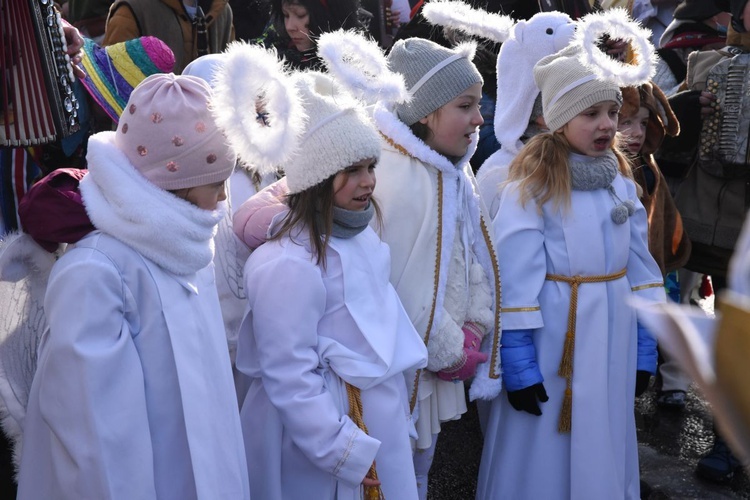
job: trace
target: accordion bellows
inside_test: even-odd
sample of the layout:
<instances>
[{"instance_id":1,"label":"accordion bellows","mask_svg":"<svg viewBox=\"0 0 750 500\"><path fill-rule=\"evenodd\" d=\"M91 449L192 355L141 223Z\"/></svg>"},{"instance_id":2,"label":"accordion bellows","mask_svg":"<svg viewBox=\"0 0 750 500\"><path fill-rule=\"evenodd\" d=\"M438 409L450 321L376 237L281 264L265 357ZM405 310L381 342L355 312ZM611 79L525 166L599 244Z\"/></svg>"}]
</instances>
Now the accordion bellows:
<instances>
[{"instance_id":1,"label":"accordion bellows","mask_svg":"<svg viewBox=\"0 0 750 500\"><path fill-rule=\"evenodd\" d=\"M146 36L102 48L89 39L85 39L84 52L81 65L86 74L82 82L90 94L112 119L117 123L133 89L144 79L152 74L172 72L175 62L174 55L170 48L157 38Z\"/></svg>"}]
</instances>

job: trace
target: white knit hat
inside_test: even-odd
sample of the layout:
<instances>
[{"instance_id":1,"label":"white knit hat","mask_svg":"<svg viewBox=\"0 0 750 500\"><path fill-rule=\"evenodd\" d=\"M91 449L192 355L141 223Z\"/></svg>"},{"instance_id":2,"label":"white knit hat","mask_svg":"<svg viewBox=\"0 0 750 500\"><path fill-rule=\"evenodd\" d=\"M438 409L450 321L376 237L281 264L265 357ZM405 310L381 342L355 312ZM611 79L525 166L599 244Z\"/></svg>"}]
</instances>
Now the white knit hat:
<instances>
[{"instance_id":1,"label":"white knit hat","mask_svg":"<svg viewBox=\"0 0 750 500\"><path fill-rule=\"evenodd\" d=\"M613 81L599 79L593 70L581 64L581 49L579 45L573 44L556 53L543 58L534 66L534 78L541 91L544 119L550 131L555 131L563 127L567 122L586 109L602 101L612 101L622 104L622 96L618 84Z\"/></svg>"},{"instance_id":2,"label":"white knit hat","mask_svg":"<svg viewBox=\"0 0 750 500\"><path fill-rule=\"evenodd\" d=\"M318 72L305 72L294 76L294 84L301 97L308 120L296 154L284 166L290 194L298 193L316 185L349 166L369 158L379 159L381 146L379 136L361 104L329 76Z\"/></svg>"}]
</instances>

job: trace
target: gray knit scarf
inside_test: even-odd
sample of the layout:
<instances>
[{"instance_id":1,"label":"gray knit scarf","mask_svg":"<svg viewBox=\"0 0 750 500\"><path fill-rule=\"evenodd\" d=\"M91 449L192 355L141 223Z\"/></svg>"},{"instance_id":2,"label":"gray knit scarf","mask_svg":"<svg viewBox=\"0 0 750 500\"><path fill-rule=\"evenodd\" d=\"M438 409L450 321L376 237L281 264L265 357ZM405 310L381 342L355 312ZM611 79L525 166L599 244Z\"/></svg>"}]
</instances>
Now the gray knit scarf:
<instances>
[{"instance_id":1,"label":"gray knit scarf","mask_svg":"<svg viewBox=\"0 0 750 500\"><path fill-rule=\"evenodd\" d=\"M357 211L353 211L334 206L333 213L332 236L344 239L352 238L364 230L370 222L374 214L375 210L373 203L369 203L367 207L363 210Z\"/></svg>"},{"instance_id":2,"label":"gray knit scarf","mask_svg":"<svg viewBox=\"0 0 750 500\"><path fill-rule=\"evenodd\" d=\"M605 155L600 157L593 157L572 153L569 158L569 162L571 177L571 186L573 190L588 191L599 189L607 189L615 204L611 212L611 219L617 224L623 224L635 212L635 204L630 200L622 201L616 194L612 183L618 173L618 161L613 152L609 152Z\"/></svg>"}]
</instances>

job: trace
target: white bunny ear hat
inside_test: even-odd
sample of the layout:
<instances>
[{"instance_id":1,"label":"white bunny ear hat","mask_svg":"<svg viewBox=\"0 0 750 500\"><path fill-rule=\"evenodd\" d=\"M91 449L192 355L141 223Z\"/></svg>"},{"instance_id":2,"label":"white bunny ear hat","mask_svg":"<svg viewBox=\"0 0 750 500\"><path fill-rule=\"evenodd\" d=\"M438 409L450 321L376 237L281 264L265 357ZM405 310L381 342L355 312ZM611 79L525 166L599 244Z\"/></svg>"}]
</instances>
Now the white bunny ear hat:
<instances>
[{"instance_id":1,"label":"white bunny ear hat","mask_svg":"<svg viewBox=\"0 0 750 500\"><path fill-rule=\"evenodd\" d=\"M422 10L422 14L431 24L445 27L460 31L470 35L482 37L497 43L501 43L508 39L515 22L511 17L486 11L482 9L474 8L462 1L436 0L425 4Z\"/></svg>"},{"instance_id":2,"label":"white bunny ear hat","mask_svg":"<svg viewBox=\"0 0 750 500\"><path fill-rule=\"evenodd\" d=\"M305 124L305 114L297 92L276 52L244 42L233 42L227 48L213 76L214 95L212 101L212 108L217 124L224 132L231 147L244 162L253 166L263 175L274 171L279 166L284 164L295 151ZM259 118L259 114L263 114L263 119Z\"/></svg>"}]
</instances>

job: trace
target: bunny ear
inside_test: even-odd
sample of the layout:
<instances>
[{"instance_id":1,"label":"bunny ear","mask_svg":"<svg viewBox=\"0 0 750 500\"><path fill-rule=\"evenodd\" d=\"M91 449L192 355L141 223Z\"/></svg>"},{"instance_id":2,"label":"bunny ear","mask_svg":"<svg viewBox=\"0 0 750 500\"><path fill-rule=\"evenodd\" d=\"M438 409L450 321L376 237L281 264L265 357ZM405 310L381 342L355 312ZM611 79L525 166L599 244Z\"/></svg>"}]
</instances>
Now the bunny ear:
<instances>
[{"instance_id":1,"label":"bunny ear","mask_svg":"<svg viewBox=\"0 0 750 500\"><path fill-rule=\"evenodd\" d=\"M408 100L409 95L402 75L391 71L388 67L386 58L383 52L376 43L353 31L338 30L333 32L328 32L321 35L317 43L318 53L330 73L353 94L364 101L372 102L380 100L404 102Z\"/></svg>"},{"instance_id":2,"label":"bunny ear","mask_svg":"<svg viewBox=\"0 0 750 500\"><path fill-rule=\"evenodd\" d=\"M451 28L472 35L489 39L500 44L509 38L515 22L511 17L488 12L481 9L476 9L461 1L436 0L423 5L422 14L431 24Z\"/></svg>"},{"instance_id":3,"label":"bunny ear","mask_svg":"<svg viewBox=\"0 0 750 500\"><path fill-rule=\"evenodd\" d=\"M223 130L232 148L243 161L253 166L262 174L270 173L285 162L295 149L304 125L305 115L300 99L275 51L242 42L233 42L226 49L226 57L216 72L212 105L212 110L218 126Z\"/></svg>"},{"instance_id":4,"label":"bunny ear","mask_svg":"<svg viewBox=\"0 0 750 500\"><path fill-rule=\"evenodd\" d=\"M653 45L649 42L650 32L630 18L625 10L620 8L616 8L600 12L589 14L576 22L577 28L572 43L580 45L582 49L581 63L588 67L600 78L612 81L622 87L627 86L636 86L647 82L654 76L656 65L656 55ZM603 35L608 36L610 40L622 40L628 42L633 54L633 63L620 63L601 50L598 45Z\"/></svg>"}]
</instances>

